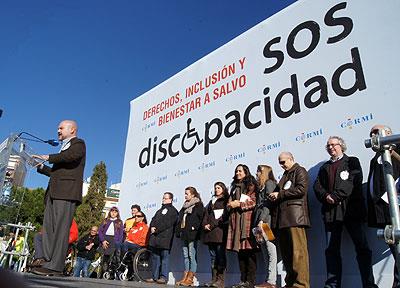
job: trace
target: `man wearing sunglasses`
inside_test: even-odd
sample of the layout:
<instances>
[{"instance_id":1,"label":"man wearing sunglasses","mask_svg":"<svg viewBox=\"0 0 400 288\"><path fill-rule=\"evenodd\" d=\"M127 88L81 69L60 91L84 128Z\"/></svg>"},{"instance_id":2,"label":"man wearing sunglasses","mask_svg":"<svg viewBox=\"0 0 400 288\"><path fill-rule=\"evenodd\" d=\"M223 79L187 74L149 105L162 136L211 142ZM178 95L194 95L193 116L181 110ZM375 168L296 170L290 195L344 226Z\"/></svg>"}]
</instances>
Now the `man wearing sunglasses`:
<instances>
[{"instance_id":1,"label":"man wearing sunglasses","mask_svg":"<svg viewBox=\"0 0 400 288\"><path fill-rule=\"evenodd\" d=\"M305 228L310 227L307 192L308 188L308 174L306 169L295 162L293 155L289 152L282 152L279 156L278 160L280 165L285 171L278 185L278 191L269 194L269 199L276 203L276 209L273 209L272 214L271 224L273 228L277 229L277 233L282 259L287 273L285 279L286 287L301 287L310 288L309 273L309 265L308 248Z\"/></svg>"},{"instance_id":2,"label":"man wearing sunglasses","mask_svg":"<svg viewBox=\"0 0 400 288\"><path fill-rule=\"evenodd\" d=\"M377 152L371 160L370 165L367 187L368 217L368 223L370 227L384 229L386 225L392 225L389 209L388 198L387 191L385 185L381 154ZM400 158L399 153L400 149L392 145L390 148L394 180L398 183L400 175ZM377 136L381 132L382 136L388 136L392 135L392 129L383 125L376 125L371 128L370 137ZM396 250L395 245L389 245L390 250L395 260L394 279L392 287L395 288L400 288L400 279L396 266L400 264L400 263L396 263Z\"/></svg>"},{"instance_id":3,"label":"man wearing sunglasses","mask_svg":"<svg viewBox=\"0 0 400 288\"><path fill-rule=\"evenodd\" d=\"M362 288L368 288L377 287L375 284L372 267L372 253L369 247L366 235L366 217L367 213L364 198L362 191L362 169L358 158L349 156L343 153L347 150L345 142L341 137L335 136L329 137L325 148L331 158L321 166L316 180L314 184L314 189L316 197L322 204L322 213L326 231L327 247L325 251L326 261L327 278L324 288L334 288L341 287L342 273L341 246L341 242L343 227L345 227L350 235L356 249L357 260L362 282Z\"/></svg>"}]
</instances>

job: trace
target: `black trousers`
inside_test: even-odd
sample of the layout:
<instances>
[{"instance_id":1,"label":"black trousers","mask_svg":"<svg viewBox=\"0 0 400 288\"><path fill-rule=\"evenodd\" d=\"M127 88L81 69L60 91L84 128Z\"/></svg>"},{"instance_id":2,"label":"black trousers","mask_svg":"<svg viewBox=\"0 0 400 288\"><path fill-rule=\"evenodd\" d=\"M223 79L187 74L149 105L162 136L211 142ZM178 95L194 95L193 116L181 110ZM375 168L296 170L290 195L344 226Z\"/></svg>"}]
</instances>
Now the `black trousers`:
<instances>
[{"instance_id":1,"label":"black trousers","mask_svg":"<svg viewBox=\"0 0 400 288\"><path fill-rule=\"evenodd\" d=\"M67 255L69 243L68 244L69 237L69 233L72 221L76 206L75 202L63 200L52 199L48 196L46 203L44 215L42 244L43 250L43 255L46 261L43 266L45 268L61 272L64 270L65 264L65 259Z\"/></svg>"},{"instance_id":2,"label":"black trousers","mask_svg":"<svg viewBox=\"0 0 400 288\"><path fill-rule=\"evenodd\" d=\"M328 223L325 225L327 237L327 248L325 251L326 256L327 276L326 285L333 288L337 288L341 287L342 273L341 243L343 227L345 227L349 234L355 247L357 260L362 282L362 287L365 288L375 287L372 265L372 252L369 247L366 235L366 227L365 223L352 221L336 221L332 223Z\"/></svg>"},{"instance_id":3,"label":"black trousers","mask_svg":"<svg viewBox=\"0 0 400 288\"><path fill-rule=\"evenodd\" d=\"M254 249L242 249L244 250L239 250L238 254L239 266L241 274L241 281L244 282L249 282L253 287L255 284L256 278L257 264L256 253Z\"/></svg>"}]
</instances>

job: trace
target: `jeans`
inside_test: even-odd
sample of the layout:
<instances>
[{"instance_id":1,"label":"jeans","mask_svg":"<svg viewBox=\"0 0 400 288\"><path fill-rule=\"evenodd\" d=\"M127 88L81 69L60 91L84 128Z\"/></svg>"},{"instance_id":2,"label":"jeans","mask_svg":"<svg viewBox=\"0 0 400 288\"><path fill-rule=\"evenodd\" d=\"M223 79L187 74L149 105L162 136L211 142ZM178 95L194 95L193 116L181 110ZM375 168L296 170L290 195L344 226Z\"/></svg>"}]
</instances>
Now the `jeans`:
<instances>
[{"instance_id":1,"label":"jeans","mask_svg":"<svg viewBox=\"0 0 400 288\"><path fill-rule=\"evenodd\" d=\"M276 284L277 274L277 254L276 245L270 241L265 241L264 243L260 244L264 262L268 270L268 271L265 283L266 281L270 284Z\"/></svg>"},{"instance_id":2,"label":"jeans","mask_svg":"<svg viewBox=\"0 0 400 288\"><path fill-rule=\"evenodd\" d=\"M169 265L170 251L166 249L151 248L152 254L152 265L153 263L152 272L152 276L154 280L159 280L157 279L163 278L168 281L168 275L170 270Z\"/></svg>"},{"instance_id":3,"label":"jeans","mask_svg":"<svg viewBox=\"0 0 400 288\"><path fill-rule=\"evenodd\" d=\"M133 254L134 254L143 247L137 244L126 241L122 244L122 253L124 253L129 250L131 250Z\"/></svg>"},{"instance_id":4,"label":"jeans","mask_svg":"<svg viewBox=\"0 0 400 288\"><path fill-rule=\"evenodd\" d=\"M88 273L88 269L91 263L91 261L81 257L77 257L76 262L74 268L73 276L76 277L80 277L81 269L82 271L82 277L89 277Z\"/></svg>"},{"instance_id":5,"label":"jeans","mask_svg":"<svg viewBox=\"0 0 400 288\"><path fill-rule=\"evenodd\" d=\"M225 269L226 265L226 254L225 245L223 244L214 243L212 244L208 244L209 252L210 253L211 265L212 268L216 268Z\"/></svg>"},{"instance_id":6,"label":"jeans","mask_svg":"<svg viewBox=\"0 0 400 288\"><path fill-rule=\"evenodd\" d=\"M361 277L363 288L375 287L372 266L372 252L369 247L365 231L365 223L350 221L334 221L336 222L326 224L325 226L327 239L327 247L325 251L326 256L327 274L327 278L325 286L335 288L341 287L342 273L341 244L343 226L345 226L351 238L356 250L356 256Z\"/></svg>"},{"instance_id":7,"label":"jeans","mask_svg":"<svg viewBox=\"0 0 400 288\"><path fill-rule=\"evenodd\" d=\"M184 259L185 271L190 271L195 273L197 270L197 240L193 241L190 241L182 240L182 246Z\"/></svg>"}]
</instances>

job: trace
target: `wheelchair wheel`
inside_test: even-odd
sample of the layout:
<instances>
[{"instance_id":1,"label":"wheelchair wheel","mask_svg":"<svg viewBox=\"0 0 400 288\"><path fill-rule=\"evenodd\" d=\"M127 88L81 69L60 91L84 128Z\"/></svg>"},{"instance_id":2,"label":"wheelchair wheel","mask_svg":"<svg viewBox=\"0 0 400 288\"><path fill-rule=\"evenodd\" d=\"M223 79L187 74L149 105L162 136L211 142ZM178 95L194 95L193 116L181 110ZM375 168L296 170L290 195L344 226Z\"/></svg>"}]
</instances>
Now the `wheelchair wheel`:
<instances>
[{"instance_id":1,"label":"wheelchair wheel","mask_svg":"<svg viewBox=\"0 0 400 288\"><path fill-rule=\"evenodd\" d=\"M127 281L130 280L129 273L128 274L128 269L126 269L122 272L119 272L118 275L119 280L123 281Z\"/></svg>"},{"instance_id":2,"label":"wheelchair wheel","mask_svg":"<svg viewBox=\"0 0 400 288\"><path fill-rule=\"evenodd\" d=\"M138 250L134 257L133 262L133 268L134 274L138 280L143 282L146 279L152 278L152 262L151 251L145 248Z\"/></svg>"},{"instance_id":3,"label":"wheelchair wheel","mask_svg":"<svg viewBox=\"0 0 400 288\"><path fill-rule=\"evenodd\" d=\"M112 276L110 271L107 271L103 273L103 278L107 280L112 280Z\"/></svg>"}]
</instances>

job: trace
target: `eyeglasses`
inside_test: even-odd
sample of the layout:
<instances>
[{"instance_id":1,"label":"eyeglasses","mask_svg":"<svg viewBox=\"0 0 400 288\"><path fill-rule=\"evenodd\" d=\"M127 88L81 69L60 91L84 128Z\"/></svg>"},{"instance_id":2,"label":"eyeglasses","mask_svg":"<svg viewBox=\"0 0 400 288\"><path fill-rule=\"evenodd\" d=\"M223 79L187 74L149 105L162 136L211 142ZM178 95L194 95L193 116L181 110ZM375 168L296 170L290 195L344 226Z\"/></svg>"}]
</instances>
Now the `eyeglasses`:
<instances>
[{"instance_id":1,"label":"eyeglasses","mask_svg":"<svg viewBox=\"0 0 400 288\"><path fill-rule=\"evenodd\" d=\"M328 144L327 143L326 148L334 147L341 144L337 143L334 143L336 144Z\"/></svg>"},{"instance_id":2,"label":"eyeglasses","mask_svg":"<svg viewBox=\"0 0 400 288\"><path fill-rule=\"evenodd\" d=\"M283 161L279 161L280 166L281 165L284 165L286 162L286 160L281 160Z\"/></svg>"},{"instance_id":3,"label":"eyeglasses","mask_svg":"<svg viewBox=\"0 0 400 288\"><path fill-rule=\"evenodd\" d=\"M143 215L137 215L133 216L133 218L137 218L144 217Z\"/></svg>"}]
</instances>

